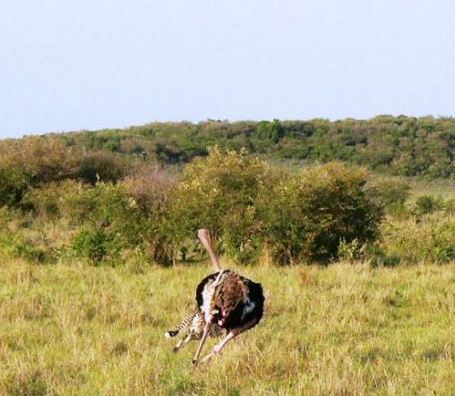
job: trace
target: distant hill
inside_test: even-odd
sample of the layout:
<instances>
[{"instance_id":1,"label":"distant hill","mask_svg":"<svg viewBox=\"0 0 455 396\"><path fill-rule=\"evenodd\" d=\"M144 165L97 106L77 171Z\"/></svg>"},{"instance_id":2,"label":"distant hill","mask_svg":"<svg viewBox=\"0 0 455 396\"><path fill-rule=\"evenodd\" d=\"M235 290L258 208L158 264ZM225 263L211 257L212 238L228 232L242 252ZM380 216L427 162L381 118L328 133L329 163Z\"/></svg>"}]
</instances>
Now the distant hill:
<instances>
[{"instance_id":1,"label":"distant hill","mask_svg":"<svg viewBox=\"0 0 455 396\"><path fill-rule=\"evenodd\" d=\"M396 175L453 178L455 174L454 156L455 152L455 118L446 118L394 116L383 115L366 120L347 119L333 122L325 119L316 119L305 121L250 121L232 122L213 120L197 123L184 122L176 123L154 123L122 129L109 129L44 135L40 137L26 137L21 139L0 141L0 167L13 162L20 167L23 162L33 161L33 155L57 155L52 150L59 151L53 165L46 168L47 178L58 179L70 175L75 168L63 169L58 164L60 155L66 158L72 155L81 158L88 156L113 156L120 161L156 159L164 164L176 164L188 162L196 156L206 156L208 146L217 145L222 148L237 149L244 147L250 152L266 156L273 160L296 160L306 162L325 162L336 159L367 166L371 169ZM54 171L59 173L51 176Z\"/></svg>"}]
</instances>

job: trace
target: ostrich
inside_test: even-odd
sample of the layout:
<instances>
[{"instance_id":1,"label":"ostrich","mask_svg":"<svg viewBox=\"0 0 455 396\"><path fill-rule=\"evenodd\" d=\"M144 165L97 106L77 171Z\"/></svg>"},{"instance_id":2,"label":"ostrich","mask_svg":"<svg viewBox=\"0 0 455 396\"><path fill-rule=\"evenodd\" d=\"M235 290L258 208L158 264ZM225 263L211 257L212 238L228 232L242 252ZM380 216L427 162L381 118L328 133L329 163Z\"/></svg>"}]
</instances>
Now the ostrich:
<instances>
[{"instance_id":1,"label":"ostrich","mask_svg":"<svg viewBox=\"0 0 455 396\"><path fill-rule=\"evenodd\" d=\"M219 260L214 250L212 241L208 229L199 229L197 236L210 255L212 265L217 272L213 273L202 280L196 288L196 301L204 320L204 326L200 342L193 360L194 365L198 364L200 354L208 336L213 331L213 327L219 327L226 330L226 336L200 361L205 362L215 355L221 352L228 342L243 332L257 325L262 318L265 300L261 284L252 281L231 270L223 270L220 265Z\"/></svg>"}]
</instances>

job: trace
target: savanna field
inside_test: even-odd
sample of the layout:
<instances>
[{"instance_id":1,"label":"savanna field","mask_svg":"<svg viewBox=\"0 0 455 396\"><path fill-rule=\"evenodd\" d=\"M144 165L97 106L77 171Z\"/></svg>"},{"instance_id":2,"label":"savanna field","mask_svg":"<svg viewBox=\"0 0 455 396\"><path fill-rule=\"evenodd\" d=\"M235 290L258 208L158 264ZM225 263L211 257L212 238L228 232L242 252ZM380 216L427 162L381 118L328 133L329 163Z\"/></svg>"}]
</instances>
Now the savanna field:
<instances>
[{"instance_id":1,"label":"savanna field","mask_svg":"<svg viewBox=\"0 0 455 396\"><path fill-rule=\"evenodd\" d=\"M170 268L103 267L94 268L81 264L49 266L37 266L17 259L2 263L0 272L1 294L0 360L2 367L0 375L0 395L184 395L315 394L356 395L369 394L398 395L421 394L452 395L455 388L455 265L417 265L406 268L373 268L365 264L336 263L328 267L298 266L284 268L250 267L237 269L265 285L267 301L266 315L260 325L240 336L208 364L193 369L191 362L196 346L194 341L176 355L171 351L175 341L163 338L164 330L179 322L193 305L193 288L208 271L208 265Z\"/></svg>"},{"instance_id":2,"label":"savanna field","mask_svg":"<svg viewBox=\"0 0 455 396\"><path fill-rule=\"evenodd\" d=\"M0 142L0 395L28 396L71 395L455 395L455 197L452 119L414 118L384 116L365 121L266 122L153 124L129 129L42 136ZM220 355L194 369L191 362L197 343L193 342L176 354L171 350L178 340L164 338L164 332L179 323L194 306L195 287L212 269L194 234L200 226L211 230L224 268L232 268L263 285L266 299L265 314L260 324L229 343ZM210 338L206 351L217 342Z\"/></svg>"}]
</instances>

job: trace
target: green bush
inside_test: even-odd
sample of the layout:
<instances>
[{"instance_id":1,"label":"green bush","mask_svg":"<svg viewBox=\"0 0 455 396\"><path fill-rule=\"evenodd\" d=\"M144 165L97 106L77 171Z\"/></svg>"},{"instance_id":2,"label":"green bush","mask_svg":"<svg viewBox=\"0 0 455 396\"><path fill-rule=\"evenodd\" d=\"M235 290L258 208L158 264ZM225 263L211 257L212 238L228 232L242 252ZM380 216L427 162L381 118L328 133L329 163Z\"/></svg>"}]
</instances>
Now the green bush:
<instances>
[{"instance_id":1,"label":"green bush","mask_svg":"<svg viewBox=\"0 0 455 396\"><path fill-rule=\"evenodd\" d=\"M59 218L69 219L72 224L82 224L96 208L98 204L96 197L95 189L91 186L72 180L66 180L59 182L52 182L32 188L26 193L22 201L22 207L32 210L34 215L44 220L53 220Z\"/></svg>"},{"instance_id":2,"label":"green bush","mask_svg":"<svg viewBox=\"0 0 455 396\"><path fill-rule=\"evenodd\" d=\"M97 152L91 152L82 157L78 165L78 169L76 173L76 177L86 182L93 184L99 181L110 181L114 182L122 179L127 172L128 167L124 157L110 152L104 152L101 151Z\"/></svg>"},{"instance_id":3,"label":"green bush","mask_svg":"<svg viewBox=\"0 0 455 396\"><path fill-rule=\"evenodd\" d=\"M360 168L350 168L340 163L329 163L329 164L309 167L293 177L289 176L278 183L269 191L264 191L260 208L264 226L263 235L274 260L279 263L290 263L302 261L320 261L325 262L338 256L340 243L352 244L355 239L359 245L376 240L379 235L379 225L383 215L382 205L364 188L368 177L366 171Z\"/></svg>"},{"instance_id":4,"label":"green bush","mask_svg":"<svg viewBox=\"0 0 455 396\"><path fill-rule=\"evenodd\" d=\"M33 244L26 242L22 242L15 244L13 250L13 254L17 256L25 259L32 262L43 263L46 259L46 252L41 247L35 246Z\"/></svg>"},{"instance_id":5,"label":"green bush","mask_svg":"<svg viewBox=\"0 0 455 396\"><path fill-rule=\"evenodd\" d=\"M383 179L376 181L373 185L375 192L382 202L385 207L389 207L393 205L403 205L410 195L410 191L411 189L410 185L403 181L395 179Z\"/></svg>"},{"instance_id":6,"label":"green bush","mask_svg":"<svg viewBox=\"0 0 455 396\"><path fill-rule=\"evenodd\" d=\"M140 205L133 197L135 191L133 187L139 187L140 180L134 178L120 184L104 183L99 183L91 187L84 187L79 195L72 192L63 198L66 214L79 218L79 225L88 226L92 231L93 243L101 245L99 253L93 255L101 257L113 258L121 249L133 249L138 248L153 261L162 264L170 264L174 259L175 255L171 239L172 231L165 222L166 210L166 191L162 191L161 201L156 200L153 207L151 198L147 201L140 200ZM104 246L110 246L109 255L102 254ZM136 196L145 199L144 195ZM81 250L88 252L87 248ZM146 201L149 206L144 206ZM82 248L87 245L81 244ZM84 255L90 257L89 253Z\"/></svg>"},{"instance_id":7,"label":"green bush","mask_svg":"<svg viewBox=\"0 0 455 396\"><path fill-rule=\"evenodd\" d=\"M61 137L54 135L46 136L31 136L23 138L19 140L5 141L0 141L0 169L13 168L17 171L27 174L32 185L57 181L73 177L75 164L79 155L80 147L68 147L65 142Z\"/></svg>"},{"instance_id":8,"label":"green bush","mask_svg":"<svg viewBox=\"0 0 455 396\"><path fill-rule=\"evenodd\" d=\"M260 230L255 207L256 198L265 185L271 181L270 170L266 163L256 158L247 155L246 150L222 152L218 147L210 148L208 157L196 159L184 169L181 182L176 189L172 203L170 216L175 232L175 237L181 247L188 239L193 242L196 229L209 228L217 240L222 242L221 247L229 255L241 261L248 260L254 247L254 238Z\"/></svg>"},{"instance_id":9,"label":"green bush","mask_svg":"<svg viewBox=\"0 0 455 396\"><path fill-rule=\"evenodd\" d=\"M121 247L117 244L113 235L102 229L94 230L96 229L91 229L87 230L83 230L77 234L73 242L72 247L73 250L77 256L89 258L91 260L96 264L108 258L115 258Z\"/></svg>"},{"instance_id":10,"label":"green bush","mask_svg":"<svg viewBox=\"0 0 455 396\"><path fill-rule=\"evenodd\" d=\"M4 168L0 168L0 207L4 205L11 206L19 206L30 185L30 176L26 172L19 168L13 166L9 166Z\"/></svg>"},{"instance_id":11,"label":"green bush","mask_svg":"<svg viewBox=\"0 0 455 396\"><path fill-rule=\"evenodd\" d=\"M93 217L91 213L95 212L99 204L96 192L97 187L88 185L75 181L69 180L59 184L59 191L56 191L58 210L61 217L69 220L73 225L81 224Z\"/></svg>"},{"instance_id":12,"label":"green bush","mask_svg":"<svg viewBox=\"0 0 455 396\"><path fill-rule=\"evenodd\" d=\"M142 225L140 232L142 232L142 247L147 256L154 262L167 265L175 261L176 257L176 252L174 240L175 230L169 221L169 204L177 183L175 176L159 167L153 165L140 168L123 182L123 186L129 198L130 207L132 205L138 217L136 221Z\"/></svg>"},{"instance_id":13,"label":"green bush","mask_svg":"<svg viewBox=\"0 0 455 396\"><path fill-rule=\"evenodd\" d=\"M383 205L388 215L395 217L405 218L410 216L411 214L405 203L409 197L411 188L410 185L403 181L398 179L380 179L372 182L368 189L371 195L378 198L381 205Z\"/></svg>"},{"instance_id":14,"label":"green bush","mask_svg":"<svg viewBox=\"0 0 455 396\"><path fill-rule=\"evenodd\" d=\"M266 121L262 121L257 124L255 135L256 141L255 146L261 150L273 147L273 143L274 144L278 143L280 139L284 136L284 129L279 120L276 119L272 122Z\"/></svg>"},{"instance_id":15,"label":"green bush","mask_svg":"<svg viewBox=\"0 0 455 396\"><path fill-rule=\"evenodd\" d=\"M406 263L429 262L446 262L455 259L455 222L453 217L442 216L441 214L436 213L427 216L417 223L412 219L398 222L394 221L386 222L382 227L383 243L384 251L388 256L399 257L401 261Z\"/></svg>"},{"instance_id":16,"label":"green bush","mask_svg":"<svg viewBox=\"0 0 455 396\"><path fill-rule=\"evenodd\" d=\"M344 239L340 241L338 248L338 257L343 260L353 263L354 261L359 260L365 257L367 250L368 246L366 244L362 244L356 239L354 239L350 242L346 242Z\"/></svg>"},{"instance_id":17,"label":"green bush","mask_svg":"<svg viewBox=\"0 0 455 396\"><path fill-rule=\"evenodd\" d=\"M31 188L24 197L22 201L22 206L33 210L35 215L43 219L47 220L55 218L60 215L59 204L60 204L59 200L61 197L61 189L59 184L53 182L38 188Z\"/></svg>"},{"instance_id":18,"label":"green bush","mask_svg":"<svg viewBox=\"0 0 455 396\"><path fill-rule=\"evenodd\" d=\"M59 258L60 254L59 249L61 240L58 238L51 238L48 233L49 231L57 233L55 227L46 227L46 223L33 216L33 213L29 212L24 213L23 209L13 209L6 207L0 208L0 256L15 257L19 257L33 263L53 263Z\"/></svg>"},{"instance_id":19,"label":"green bush","mask_svg":"<svg viewBox=\"0 0 455 396\"><path fill-rule=\"evenodd\" d=\"M242 152L224 152L216 148L210 150L209 156L198 160L187 166L183 174L183 179L176 192L171 213L174 221L178 246L186 240L194 241L194 231L202 227L212 230L221 250L239 262L256 261L265 248L277 263L292 263L300 260L313 261L326 261L337 257L341 240L350 243L356 239L360 245L374 240L379 236L378 227L383 214L382 205L365 188L367 174L363 169L347 167L337 162L309 168L298 174L273 170L263 162Z\"/></svg>"},{"instance_id":20,"label":"green bush","mask_svg":"<svg viewBox=\"0 0 455 396\"><path fill-rule=\"evenodd\" d=\"M417 216L428 214L444 209L444 202L442 198L429 195L423 195L418 197L415 203L415 207L414 211Z\"/></svg>"}]
</instances>

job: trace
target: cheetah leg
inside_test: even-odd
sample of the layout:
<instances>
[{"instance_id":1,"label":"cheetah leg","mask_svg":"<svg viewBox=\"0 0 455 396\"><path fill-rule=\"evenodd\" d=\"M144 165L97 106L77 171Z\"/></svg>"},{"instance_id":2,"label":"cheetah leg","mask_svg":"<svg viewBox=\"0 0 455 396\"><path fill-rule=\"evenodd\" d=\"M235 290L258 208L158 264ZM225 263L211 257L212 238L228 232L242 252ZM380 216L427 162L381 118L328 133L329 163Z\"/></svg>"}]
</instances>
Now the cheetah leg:
<instances>
[{"instance_id":1,"label":"cheetah leg","mask_svg":"<svg viewBox=\"0 0 455 396\"><path fill-rule=\"evenodd\" d=\"M177 352L191 341L192 337L192 335L190 331L187 336L179 341L175 347L173 348L173 352Z\"/></svg>"},{"instance_id":2,"label":"cheetah leg","mask_svg":"<svg viewBox=\"0 0 455 396\"><path fill-rule=\"evenodd\" d=\"M196 366L198 362L198 359L202 350L203 345L204 345L207 338L209 334L211 325L210 323L206 323L203 333L202 338L199 345L194 358L193 359L193 364Z\"/></svg>"}]
</instances>

